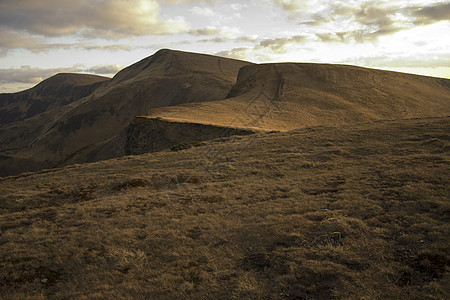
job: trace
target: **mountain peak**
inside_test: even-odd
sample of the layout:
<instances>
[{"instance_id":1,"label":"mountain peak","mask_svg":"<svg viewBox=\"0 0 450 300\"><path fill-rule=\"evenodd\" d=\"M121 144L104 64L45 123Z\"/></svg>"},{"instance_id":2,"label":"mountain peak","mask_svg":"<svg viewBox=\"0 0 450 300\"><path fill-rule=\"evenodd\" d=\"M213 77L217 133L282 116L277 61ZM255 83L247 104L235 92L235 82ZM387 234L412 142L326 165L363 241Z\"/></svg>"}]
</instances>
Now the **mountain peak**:
<instances>
[{"instance_id":1,"label":"mountain peak","mask_svg":"<svg viewBox=\"0 0 450 300\"><path fill-rule=\"evenodd\" d=\"M139 80L147 78L188 76L189 73L212 73L222 75L227 81L231 79L234 81L238 70L243 66L251 63L242 61L205 54L188 52L168 49L160 49L152 55L122 70L113 78L114 84L130 80Z\"/></svg>"}]
</instances>

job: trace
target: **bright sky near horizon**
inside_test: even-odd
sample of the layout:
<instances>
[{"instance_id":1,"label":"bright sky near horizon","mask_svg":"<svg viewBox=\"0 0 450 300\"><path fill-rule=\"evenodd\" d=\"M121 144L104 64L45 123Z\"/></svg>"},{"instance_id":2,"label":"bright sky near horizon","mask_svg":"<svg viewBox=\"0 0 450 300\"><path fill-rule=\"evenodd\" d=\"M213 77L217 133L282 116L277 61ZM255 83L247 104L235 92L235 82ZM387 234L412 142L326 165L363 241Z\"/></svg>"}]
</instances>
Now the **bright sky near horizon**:
<instances>
[{"instance_id":1,"label":"bright sky near horizon","mask_svg":"<svg viewBox=\"0 0 450 300\"><path fill-rule=\"evenodd\" d=\"M123 68L146 57L163 48L211 54L261 63L266 62L307 62L347 64L441 77L450 78L450 1L418 0L178 0L0 0L0 93L19 91L30 87L59 72L80 72L111 76Z\"/></svg>"}]
</instances>

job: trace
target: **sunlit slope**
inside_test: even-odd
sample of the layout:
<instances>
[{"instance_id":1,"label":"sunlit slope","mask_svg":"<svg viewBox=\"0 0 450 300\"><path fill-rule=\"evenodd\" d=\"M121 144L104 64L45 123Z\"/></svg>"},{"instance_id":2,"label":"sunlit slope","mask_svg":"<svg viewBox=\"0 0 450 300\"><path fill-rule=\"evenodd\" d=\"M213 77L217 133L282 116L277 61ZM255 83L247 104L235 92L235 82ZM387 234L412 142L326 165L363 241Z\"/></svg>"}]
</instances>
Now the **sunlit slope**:
<instances>
[{"instance_id":1,"label":"sunlit slope","mask_svg":"<svg viewBox=\"0 0 450 300\"><path fill-rule=\"evenodd\" d=\"M350 66L325 64L304 64L284 63L277 64L249 65L241 69L236 84L230 92L226 100L204 103L195 103L157 109L153 110L149 116L184 121L193 121L214 124L253 127L269 130L289 130L301 127L320 125L338 125L387 119L398 119L450 115L450 80Z\"/></svg>"}]
</instances>

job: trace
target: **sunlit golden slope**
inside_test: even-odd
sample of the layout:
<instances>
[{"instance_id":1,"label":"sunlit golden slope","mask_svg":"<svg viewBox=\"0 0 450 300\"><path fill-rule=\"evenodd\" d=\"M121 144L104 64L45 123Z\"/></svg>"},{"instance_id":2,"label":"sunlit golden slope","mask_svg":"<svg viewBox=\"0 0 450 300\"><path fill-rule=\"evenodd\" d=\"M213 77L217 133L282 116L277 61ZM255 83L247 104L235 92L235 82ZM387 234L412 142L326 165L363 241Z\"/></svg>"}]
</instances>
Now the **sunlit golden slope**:
<instances>
[{"instance_id":1,"label":"sunlit golden slope","mask_svg":"<svg viewBox=\"0 0 450 300\"><path fill-rule=\"evenodd\" d=\"M193 103L170 107L164 107L152 110L150 116L182 121L192 121L210 124L249 127L271 130L289 130L301 127L320 125L338 125L387 119L399 119L417 117L444 116L450 115L450 80L350 66L322 64L301 64L285 63L278 64L249 65L240 70L237 82L225 100L203 103Z\"/></svg>"}]
</instances>

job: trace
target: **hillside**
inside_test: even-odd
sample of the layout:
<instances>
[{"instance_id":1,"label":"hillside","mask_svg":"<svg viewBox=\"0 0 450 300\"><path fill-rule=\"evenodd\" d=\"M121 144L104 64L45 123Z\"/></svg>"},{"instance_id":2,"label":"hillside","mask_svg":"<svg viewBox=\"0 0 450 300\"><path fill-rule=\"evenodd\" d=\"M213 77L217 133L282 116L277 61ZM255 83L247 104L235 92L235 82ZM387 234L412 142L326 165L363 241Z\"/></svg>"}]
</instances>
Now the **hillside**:
<instances>
[{"instance_id":1,"label":"hillside","mask_svg":"<svg viewBox=\"0 0 450 300\"><path fill-rule=\"evenodd\" d=\"M450 295L449 185L450 175L450 117L371 122L338 126L316 126L278 133L261 133L203 142L186 150L176 149L63 168L0 179L0 299L82 298L192 299L448 299Z\"/></svg>"},{"instance_id":2,"label":"hillside","mask_svg":"<svg viewBox=\"0 0 450 300\"><path fill-rule=\"evenodd\" d=\"M225 101L186 104L173 107L163 107L153 110L149 116L162 118L174 121L194 121L209 124L285 131L308 126L327 125L340 125L379 120L421 117L446 116L450 115L450 79L436 78L343 65L317 64L302 64L284 63L275 64L249 65L241 69L236 83Z\"/></svg>"},{"instance_id":3,"label":"hillside","mask_svg":"<svg viewBox=\"0 0 450 300\"><path fill-rule=\"evenodd\" d=\"M33 88L22 92L6 94L0 94L0 125L2 125L23 120L48 111L62 107L90 94L99 87L103 83L110 79L108 78L99 76L83 74L71 74L61 73L45 80Z\"/></svg>"},{"instance_id":4,"label":"hillside","mask_svg":"<svg viewBox=\"0 0 450 300\"><path fill-rule=\"evenodd\" d=\"M89 95L72 103L68 110L65 106L55 114L43 113L22 121L9 124L0 128L0 143L5 165L24 164L23 161L31 161L40 166L52 167L87 149L95 149L119 135L136 116L146 114L153 108L197 101L208 101L224 99L235 83L239 68L250 63L207 55L168 50L161 50L153 55L124 69ZM19 169L14 173L19 173L27 170Z\"/></svg>"},{"instance_id":5,"label":"hillside","mask_svg":"<svg viewBox=\"0 0 450 300\"><path fill-rule=\"evenodd\" d=\"M450 80L343 65L299 63L256 64L209 55L164 49L122 70L110 80L82 75L61 74L47 80L29 91L23 92L21 114L16 121L0 125L0 176L4 176L72 164L91 162L118 157L129 154L156 151L187 143L194 143L210 139L219 138L242 131L248 132L267 131L284 131L313 126L334 126L386 120L450 116ZM25 95L50 95L58 100L46 101L52 105L42 105L37 98ZM137 152L129 151L129 140L139 144ZM14 116L16 109L9 107L5 113ZM90 80L100 80L92 85L85 85ZM194 128L202 128L194 133L190 132ZM140 131L135 131L137 122Z\"/></svg>"}]
</instances>

